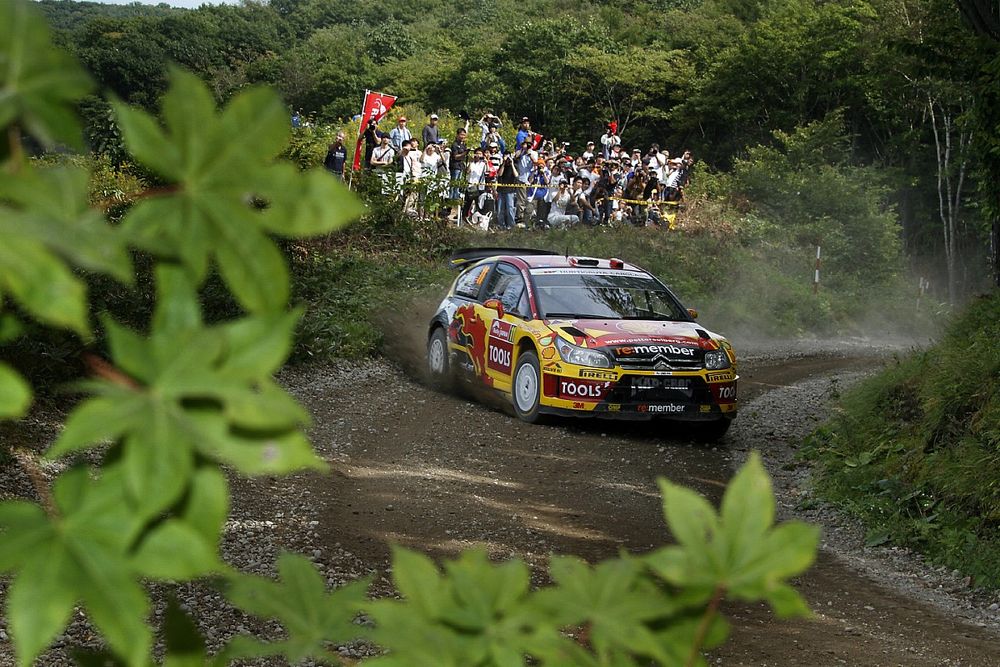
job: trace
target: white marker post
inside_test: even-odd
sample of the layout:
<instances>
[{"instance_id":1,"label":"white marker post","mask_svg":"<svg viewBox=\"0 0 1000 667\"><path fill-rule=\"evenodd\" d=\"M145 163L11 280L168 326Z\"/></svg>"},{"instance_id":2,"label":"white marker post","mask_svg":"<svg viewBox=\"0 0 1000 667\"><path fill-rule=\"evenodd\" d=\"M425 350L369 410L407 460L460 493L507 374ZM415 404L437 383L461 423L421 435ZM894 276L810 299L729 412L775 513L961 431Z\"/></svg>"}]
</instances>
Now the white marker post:
<instances>
[{"instance_id":1,"label":"white marker post","mask_svg":"<svg viewBox=\"0 0 1000 667\"><path fill-rule=\"evenodd\" d=\"M821 251L821 247L817 246L816 250L815 263L815 270L814 277L813 290L814 294L818 294L818 288L820 280Z\"/></svg>"}]
</instances>

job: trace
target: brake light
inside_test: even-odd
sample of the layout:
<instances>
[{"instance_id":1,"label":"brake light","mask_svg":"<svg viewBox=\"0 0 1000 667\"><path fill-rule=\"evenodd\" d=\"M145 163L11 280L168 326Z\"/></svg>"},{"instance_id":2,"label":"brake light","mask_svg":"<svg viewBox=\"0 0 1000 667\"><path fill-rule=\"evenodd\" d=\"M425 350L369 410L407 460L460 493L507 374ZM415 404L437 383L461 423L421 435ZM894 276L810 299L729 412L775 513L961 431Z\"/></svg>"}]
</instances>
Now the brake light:
<instances>
[{"instance_id":1,"label":"brake light","mask_svg":"<svg viewBox=\"0 0 1000 667\"><path fill-rule=\"evenodd\" d=\"M616 269L620 269L624 268L624 263L622 260L615 258L611 258L609 261L610 268Z\"/></svg>"}]
</instances>

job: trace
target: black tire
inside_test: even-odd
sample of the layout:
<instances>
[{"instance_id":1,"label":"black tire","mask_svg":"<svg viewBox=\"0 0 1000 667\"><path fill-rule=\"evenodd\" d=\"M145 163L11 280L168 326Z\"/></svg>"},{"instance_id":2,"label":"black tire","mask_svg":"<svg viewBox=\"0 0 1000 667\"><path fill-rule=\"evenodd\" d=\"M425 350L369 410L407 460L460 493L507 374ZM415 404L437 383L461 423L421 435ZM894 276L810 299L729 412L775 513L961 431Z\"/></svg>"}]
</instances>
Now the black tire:
<instances>
[{"instance_id":1,"label":"black tire","mask_svg":"<svg viewBox=\"0 0 1000 667\"><path fill-rule=\"evenodd\" d=\"M538 358L534 350L519 353L512 379L511 396L513 405L516 415L523 421L530 423L538 423L543 420L543 415L539 412L542 387L542 380Z\"/></svg>"},{"instance_id":2,"label":"black tire","mask_svg":"<svg viewBox=\"0 0 1000 667\"><path fill-rule=\"evenodd\" d=\"M728 418L722 418L717 420L702 422L695 422L691 424L692 432L693 437L700 442L708 443L712 443L717 441L724 437L732 424L732 420Z\"/></svg>"},{"instance_id":3,"label":"black tire","mask_svg":"<svg viewBox=\"0 0 1000 667\"><path fill-rule=\"evenodd\" d=\"M451 364L447 333L443 327L438 326L433 331L428 340L426 359L428 380L432 387L440 391L451 391L454 387L454 376Z\"/></svg>"}]
</instances>

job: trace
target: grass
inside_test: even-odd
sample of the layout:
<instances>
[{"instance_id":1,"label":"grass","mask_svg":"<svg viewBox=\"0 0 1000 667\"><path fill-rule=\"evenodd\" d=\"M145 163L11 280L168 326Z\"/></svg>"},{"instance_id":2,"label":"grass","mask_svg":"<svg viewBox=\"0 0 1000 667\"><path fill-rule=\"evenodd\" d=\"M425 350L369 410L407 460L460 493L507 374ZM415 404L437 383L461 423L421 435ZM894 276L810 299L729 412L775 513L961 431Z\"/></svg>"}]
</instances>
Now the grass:
<instances>
[{"instance_id":1,"label":"grass","mask_svg":"<svg viewBox=\"0 0 1000 667\"><path fill-rule=\"evenodd\" d=\"M838 415L812 435L801 454L816 463L816 491L822 496L864 521L870 545L892 543L910 546L924 553L932 562L962 571L984 587L1000 588L1000 344L1000 292L973 302L950 326L938 345L900 361L844 396Z\"/></svg>"}]
</instances>

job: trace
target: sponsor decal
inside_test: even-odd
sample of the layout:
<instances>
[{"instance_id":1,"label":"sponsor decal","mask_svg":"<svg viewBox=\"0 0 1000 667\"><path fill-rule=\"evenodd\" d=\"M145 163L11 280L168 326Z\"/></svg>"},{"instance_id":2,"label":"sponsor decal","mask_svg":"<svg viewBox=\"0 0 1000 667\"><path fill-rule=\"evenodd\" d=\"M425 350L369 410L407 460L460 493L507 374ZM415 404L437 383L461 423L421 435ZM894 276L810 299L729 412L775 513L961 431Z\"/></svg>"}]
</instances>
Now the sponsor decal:
<instances>
[{"instance_id":1,"label":"sponsor decal","mask_svg":"<svg viewBox=\"0 0 1000 667\"><path fill-rule=\"evenodd\" d=\"M636 320L624 320L616 323L615 327L620 331L636 334L654 334L661 331L665 328L665 324L661 322L657 322Z\"/></svg>"},{"instance_id":2,"label":"sponsor decal","mask_svg":"<svg viewBox=\"0 0 1000 667\"><path fill-rule=\"evenodd\" d=\"M615 371L609 371L589 369L580 369L578 373L579 377L583 378L607 381L616 381L618 378L618 373Z\"/></svg>"},{"instance_id":3,"label":"sponsor decal","mask_svg":"<svg viewBox=\"0 0 1000 667\"><path fill-rule=\"evenodd\" d=\"M631 380L631 385L633 389L665 389L688 390L691 386L690 380L685 378L656 377L648 376L634 376Z\"/></svg>"},{"instance_id":4,"label":"sponsor decal","mask_svg":"<svg viewBox=\"0 0 1000 667\"><path fill-rule=\"evenodd\" d=\"M701 405L700 404L699 409L701 413L710 413L712 410L712 405Z\"/></svg>"},{"instance_id":5,"label":"sponsor decal","mask_svg":"<svg viewBox=\"0 0 1000 667\"><path fill-rule=\"evenodd\" d=\"M730 383L720 384L712 386L711 389L714 397L721 402L734 402L737 397L737 389L735 381Z\"/></svg>"},{"instance_id":6,"label":"sponsor decal","mask_svg":"<svg viewBox=\"0 0 1000 667\"><path fill-rule=\"evenodd\" d=\"M543 367L543 371L550 373L561 373L562 369L561 364L555 361L547 362Z\"/></svg>"},{"instance_id":7,"label":"sponsor decal","mask_svg":"<svg viewBox=\"0 0 1000 667\"><path fill-rule=\"evenodd\" d=\"M511 341L516 327L511 323L498 319L493 321L490 333L491 338L495 338L504 341Z\"/></svg>"},{"instance_id":8,"label":"sponsor decal","mask_svg":"<svg viewBox=\"0 0 1000 667\"><path fill-rule=\"evenodd\" d=\"M601 345L622 345L645 344L667 344L690 345L697 345L697 340L692 338L681 336L648 335L639 337L635 336L612 336L601 338L599 341Z\"/></svg>"},{"instance_id":9,"label":"sponsor decal","mask_svg":"<svg viewBox=\"0 0 1000 667\"><path fill-rule=\"evenodd\" d=\"M605 393L612 383L604 382L560 378L558 387L559 397L590 401L598 401L602 399Z\"/></svg>"},{"instance_id":10,"label":"sponsor decal","mask_svg":"<svg viewBox=\"0 0 1000 667\"><path fill-rule=\"evenodd\" d=\"M551 347L547 347L542 350L542 357L546 359L551 359L555 356L556 352L555 348Z\"/></svg>"},{"instance_id":11,"label":"sponsor decal","mask_svg":"<svg viewBox=\"0 0 1000 667\"><path fill-rule=\"evenodd\" d=\"M617 356L638 356L662 354L678 356L682 356L693 357L697 348L679 346L671 344L666 345L646 345L619 347L616 351Z\"/></svg>"},{"instance_id":12,"label":"sponsor decal","mask_svg":"<svg viewBox=\"0 0 1000 667\"><path fill-rule=\"evenodd\" d=\"M610 412L619 412L621 409L621 404L608 404L607 407L607 411Z\"/></svg>"},{"instance_id":13,"label":"sponsor decal","mask_svg":"<svg viewBox=\"0 0 1000 667\"><path fill-rule=\"evenodd\" d=\"M513 346L511 343L503 342L497 342L492 338L488 350L488 360L487 364L488 368L502 373L509 374L511 369Z\"/></svg>"},{"instance_id":14,"label":"sponsor decal","mask_svg":"<svg viewBox=\"0 0 1000 667\"><path fill-rule=\"evenodd\" d=\"M658 404L650 405L642 404L636 407L637 412L653 414L671 414L682 413L686 410L686 405L672 404Z\"/></svg>"},{"instance_id":15,"label":"sponsor decal","mask_svg":"<svg viewBox=\"0 0 1000 667\"><path fill-rule=\"evenodd\" d=\"M451 326L455 333L453 340L460 346L465 349L473 365L475 374L483 378L486 383L492 385L492 378L486 375L486 346L488 333L485 321L477 313L473 304L467 304L458 308Z\"/></svg>"},{"instance_id":16,"label":"sponsor decal","mask_svg":"<svg viewBox=\"0 0 1000 667\"><path fill-rule=\"evenodd\" d=\"M540 275L581 274L601 276L626 276L644 278L648 278L648 274L642 272L624 269L613 270L585 268L565 268L552 267L548 268L536 268L530 270L531 275Z\"/></svg>"},{"instance_id":17,"label":"sponsor decal","mask_svg":"<svg viewBox=\"0 0 1000 667\"><path fill-rule=\"evenodd\" d=\"M735 374L730 371L722 372L706 373L706 381L709 383L713 383L730 382L735 380Z\"/></svg>"}]
</instances>

